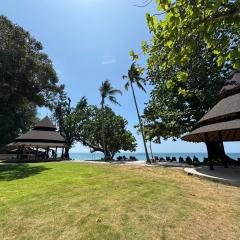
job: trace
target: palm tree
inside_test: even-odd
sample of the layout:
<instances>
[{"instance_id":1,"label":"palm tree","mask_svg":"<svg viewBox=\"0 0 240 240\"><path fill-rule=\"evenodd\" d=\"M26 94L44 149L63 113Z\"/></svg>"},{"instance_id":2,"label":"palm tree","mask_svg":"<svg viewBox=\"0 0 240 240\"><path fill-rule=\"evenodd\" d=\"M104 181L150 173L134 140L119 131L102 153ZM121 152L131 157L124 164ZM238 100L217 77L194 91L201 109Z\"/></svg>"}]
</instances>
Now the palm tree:
<instances>
[{"instance_id":1,"label":"palm tree","mask_svg":"<svg viewBox=\"0 0 240 240\"><path fill-rule=\"evenodd\" d=\"M109 80L105 80L100 87L99 90L101 98L102 119L102 134L103 148L105 160L107 157L107 153L105 141L105 125L104 118L105 102L107 98L111 103L112 103L120 105L117 100L115 96L117 94L121 94L122 96L122 92L120 90L116 89L114 89L111 85L110 81Z\"/></svg>"},{"instance_id":2,"label":"palm tree","mask_svg":"<svg viewBox=\"0 0 240 240\"><path fill-rule=\"evenodd\" d=\"M143 86L144 79L141 77L142 73L142 69L140 67L136 66L135 62L133 62L129 70L128 69L128 73L127 77L125 74L123 77L123 79L128 79L128 80L125 85L125 88L127 91L130 85L132 92L136 109L137 113L141 132L143 140L147 163L149 163L151 162L149 156L146 144L145 133L144 135L143 124L140 116L138 107L135 93L134 89L133 84L136 84L138 88L145 92L146 92L145 88Z\"/></svg>"}]
</instances>

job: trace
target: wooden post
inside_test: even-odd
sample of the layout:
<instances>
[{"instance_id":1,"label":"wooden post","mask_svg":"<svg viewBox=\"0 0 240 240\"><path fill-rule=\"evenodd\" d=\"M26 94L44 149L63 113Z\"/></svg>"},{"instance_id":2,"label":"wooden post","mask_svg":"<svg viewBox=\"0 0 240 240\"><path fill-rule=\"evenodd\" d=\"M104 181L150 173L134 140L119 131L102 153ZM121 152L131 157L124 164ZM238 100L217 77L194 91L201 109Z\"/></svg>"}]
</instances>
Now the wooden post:
<instances>
[{"instance_id":1,"label":"wooden post","mask_svg":"<svg viewBox=\"0 0 240 240\"><path fill-rule=\"evenodd\" d=\"M55 160L57 157L57 151L58 147L56 147L55 150Z\"/></svg>"},{"instance_id":2,"label":"wooden post","mask_svg":"<svg viewBox=\"0 0 240 240\"><path fill-rule=\"evenodd\" d=\"M21 146L20 156L20 160L22 160L23 156L23 154L24 146Z\"/></svg>"},{"instance_id":3,"label":"wooden post","mask_svg":"<svg viewBox=\"0 0 240 240\"><path fill-rule=\"evenodd\" d=\"M212 155L210 154L208 154L208 158L210 167L210 170L214 170L212 158ZM211 149L210 151L208 143L209 142L208 133L205 133L205 139L208 151L208 153L211 153Z\"/></svg>"},{"instance_id":4,"label":"wooden post","mask_svg":"<svg viewBox=\"0 0 240 240\"><path fill-rule=\"evenodd\" d=\"M21 148L21 146L18 147L17 155L17 159L19 159L20 152Z\"/></svg>"},{"instance_id":5,"label":"wooden post","mask_svg":"<svg viewBox=\"0 0 240 240\"><path fill-rule=\"evenodd\" d=\"M37 160L38 150L38 146L37 146L35 154L35 162Z\"/></svg>"},{"instance_id":6,"label":"wooden post","mask_svg":"<svg viewBox=\"0 0 240 240\"><path fill-rule=\"evenodd\" d=\"M221 131L218 131L218 135L221 149L221 153L223 160L225 169L226 168L228 168L228 162L225 152L223 143Z\"/></svg>"},{"instance_id":7,"label":"wooden post","mask_svg":"<svg viewBox=\"0 0 240 240\"><path fill-rule=\"evenodd\" d=\"M61 157L63 160L64 154L64 146L62 149L62 153Z\"/></svg>"},{"instance_id":8,"label":"wooden post","mask_svg":"<svg viewBox=\"0 0 240 240\"><path fill-rule=\"evenodd\" d=\"M46 159L49 159L49 147L48 145L46 152Z\"/></svg>"}]
</instances>

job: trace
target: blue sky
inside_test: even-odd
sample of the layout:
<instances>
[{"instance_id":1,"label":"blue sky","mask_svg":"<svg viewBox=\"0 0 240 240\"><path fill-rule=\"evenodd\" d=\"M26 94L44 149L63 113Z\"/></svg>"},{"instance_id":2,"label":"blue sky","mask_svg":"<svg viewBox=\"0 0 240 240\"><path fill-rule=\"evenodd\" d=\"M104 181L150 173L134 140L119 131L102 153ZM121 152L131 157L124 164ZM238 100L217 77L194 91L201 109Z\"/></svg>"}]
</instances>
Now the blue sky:
<instances>
[{"instance_id":1,"label":"blue sky","mask_svg":"<svg viewBox=\"0 0 240 240\"><path fill-rule=\"evenodd\" d=\"M136 113L134 107L131 92L124 92L122 75L127 73L127 70L131 62L128 52L132 49L139 51L141 41L151 39L145 21L145 14L147 11L154 12L154 4L148 6L144 8L135 7L134 4L140 4L142 0L58 0L0 0L0 13L6 16L15 23L21 26L26 30L30 32L33 37L42 42L45 51L52 60L61 83L66 84L66 89L74 105L82 96L86 96L91 104L99 104L100 100L98 89L102 81L109 79L114 87L123 90L124 94L118 99L122 106L111 106L117 113L123 116L128 120L129 124L128 128L134 133L139 143L137 151L143 152L143 145L140 136L137 135L133 126L137 123ZM174 142L170 140L152 146L155 152L206 152L205 145L188 143L180 141ZM148 99L149 89L147 94L137 91L137 96L140 109L143 109L145 103ZM238 152L240 144L226 144L226 150L232 152ZM72 151L75 152L88 152L88 149L76 144ZM51 113L45 109L39 109L39 118ZM144 66L145 61L143 57L139 63Z\"/></svg>"}]
</instances>

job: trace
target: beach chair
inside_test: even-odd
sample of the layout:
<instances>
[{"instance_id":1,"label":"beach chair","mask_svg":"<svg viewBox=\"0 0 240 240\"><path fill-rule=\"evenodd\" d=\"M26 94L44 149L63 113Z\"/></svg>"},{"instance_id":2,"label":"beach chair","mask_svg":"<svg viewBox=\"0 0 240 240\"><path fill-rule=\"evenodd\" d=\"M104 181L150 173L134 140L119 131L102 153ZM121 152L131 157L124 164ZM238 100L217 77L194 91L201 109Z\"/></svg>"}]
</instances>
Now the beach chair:
<instances>
[{"instance_id":1,"label":"beach chair","mask_svg":"<svg viewBox=\"0 0 240 240\"><path fill-rule=\"evenodd\" d=\"M160 157L159 160L159 162L165 162L166 160L162 157Z\"/></svg>"},{"instance_id":2,"label":"beach chair","mask_svg":"<svg viewBox=\"0 0 240 240\"><path fill-rule=\"evenodd\" d=\"M184 161L183 157L179 157L179 163L184 163Z\"/></svg>"},{"instance_id":3,"label":"beach chair","mask_svg":"<svg viewBox=\"0 0 240 240\"><path fill-rule=\"evenodd\" d=\"M170 162L171 160L171 158L167 156L166 159L167 162Z\"/></svg>"}]
</instances>

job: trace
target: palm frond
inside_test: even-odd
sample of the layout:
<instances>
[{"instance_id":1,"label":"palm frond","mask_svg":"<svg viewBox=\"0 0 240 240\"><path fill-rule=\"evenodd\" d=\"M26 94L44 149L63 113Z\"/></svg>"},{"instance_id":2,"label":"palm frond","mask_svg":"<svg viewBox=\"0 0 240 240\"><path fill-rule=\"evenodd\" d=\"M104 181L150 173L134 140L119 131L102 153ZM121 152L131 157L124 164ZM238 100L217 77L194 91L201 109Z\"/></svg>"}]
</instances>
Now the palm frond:
<instances>
[{"instance_id":1,"label":"palm frond","mask_svg":"<svg viewBox=\"0 0 240 240\"><path fill-rule=\"evenodd\" d=\"M131 82L127 81L124 87L127 91L128 91L128 90L130 83Z\"/></svg>"},{"instance_id":2,"label":"palm frond","mask_svg":"<svg viewBox=\"0 0 240 240\"><path fill-rule=\"evenodd\" d=\"M118 94L122 95L122 94L121 90L115 89L111 89L109 92L110 95L114 95Z\"/></svg>"},{"instance_id":3,"label":"palm frond","mask_svg":"<svg viewBox=\"0 0 240 240\"><path fill-rule=\"evenodd\" d=\"M111 96L109 96L110 103L111 102L115 104L120 105L116 98L117 97Z\"/></svg>"},{"instance_id":4,"label":"palm frond","mask_svg":"<svg viewBox=\"0 0 240 240\"><path fill-rule=\"evenodd\" d=\"M136 83L139 89L140 89L145 92L146 92L145 88L144 87L141 83L142 82L138 81Z\"/></svg>"}]
</instances>

